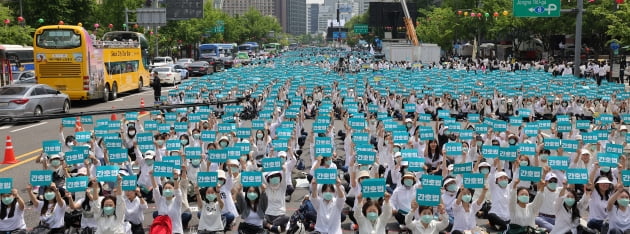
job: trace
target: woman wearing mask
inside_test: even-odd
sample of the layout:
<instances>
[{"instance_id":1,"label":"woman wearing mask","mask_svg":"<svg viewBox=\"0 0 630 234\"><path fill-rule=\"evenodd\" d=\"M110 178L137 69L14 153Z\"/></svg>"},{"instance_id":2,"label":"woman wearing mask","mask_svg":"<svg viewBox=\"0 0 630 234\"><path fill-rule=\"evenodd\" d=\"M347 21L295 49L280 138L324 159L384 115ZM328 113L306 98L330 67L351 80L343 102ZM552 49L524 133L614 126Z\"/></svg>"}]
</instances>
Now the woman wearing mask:
<instances>
[{"instance_id":1,"label":"woman wearing mask","mask_svg":"<svg viewBox=\"0 0 630 234\"><path fill-rule=\"evenodd\" d=\"M357 205L354 206L354 212L358 225L359 229L359 233L386 233L386 229L387 221L391 218L392 214L392 208L389 200L391 195L385 192L384 199L366 199L362 198L362 194L357 195Z\"/></svg>"},{"instance_id":2,"label":"woman wearing mask","mask_svg":"<svg viewBox=\"0 0 630 234\"><path fill-rule=\"evenodd\" d=\"M599 176L593 180L595 182L594 191L590 192L587 186L585 194L583 199L585 199L589 201L588 205L589 209L589 218L587 226L592 229L597 230L602 230L603 225L604 221L607 217L606 207L608 206L608 202L612 194L613 188L612 183L607 177L603 176Z\"/></svg>"},{"instance_id":3,"label":"woman wearing mask","mask_svg":"<svg viewBox=\"0 0 630 234\"><path fill-rule=\"evenodd\" d=\"M221 234L224 230L224 226L222 220L222 216L221 211L224 207L224 203L220 195L220 184L215 187L210 187L199 189L199 187L195 187L195 190L199 212L199 221L198 230L199 234ZM204 194L203 198L201 194Z\"/></svg>"},{"instance_id":4,"label":"woman wearing mask","mask_svg":"<svg viewBox=\"0 0 630 234\"><path fill-rule=\"evenodd\" d=\"M10 193L6 193L0 194L1 199L0 210L0 233L26 233L26 227L24 219L24 215L25 203L19 195L18 190L14 188Z\"/></svg>"},{"instance_id":5,"label":"woman wearing mask","mask_svg":"<svg viewBox=\"0 0 630 234\"><path fill-rule=\"evenodd\" d=\"M518 187L519 178L514 180L512 190L510 194L509 208L510 214L510 224L506 234L519 234L530 233L535 230L535 219L545 199L545 194L542 190L546 187L546 181L542 181L537 185L538 192L533 201L530 204L530 195L528 189L523 187ZM543 174L547 174L546 170Z\"/></svg>"},{"instance_id":6,"label":"woman wearing mask","mask_svg":"<svg viewBox=\"0 0 630 234\"><path fill-rule=\"evenodd\" d=\"M73 202L72 196L66 196L69 200L69 205L72 210L79 210L82 212L81 221L81 229L86 233L94 233L97 228L97 222L95 216L98 214L92 205L92 200L97 200L97 203L100 203L104 197L102 191L100 183L97 182L96 179L91 179L88 183L88 187L85 192L85 197ZM92 197L94 193L93 190L96 190L97 197L95 198Z\"/></svg>"},{"instance_id":7,"label":"woman wearing mask","mask_svg":"<svg viewBox=\"0 0 630 234\"><path fill-rule=\"evenodd\" d=\"M450 176L444 175L445 180L443 184L443 191L441 196L442 202L446 211L449 216L449 226L446 230L451 230L453 222L455 216L454 211L455 204L457 199L457 195L459 188L459 186L456 179Z\"/></svg>"},{"instance_id":8,"label":"woman wearing mask","mask_svg":"<svg viewBox=\"0 0 630 234\"><path fill-rule=\"evenodd\" d=\"M153 187L151 180L151 176L150 173L153 167L153 165L156 159L156 152L152 150L147 150L144 154L144 156L139 158L136 162L140 168L140 172L137 180L137 184L140 189L142 197L146 198L149 203L153 203L154 200L152 194L152 190L155 188L159 189L159 187ZM141 155L140 151L138 147L136 147L136 154Z\"/></svg>"},{"instance_id":9,"label":"woman wearing mask","mask_svg":"<svg viewBox=\"0 0 630 234\"><path fill-rule=\"evenodd\" d=\"M181 152L184 152L184 149L190 146L190 139L188 135L186 134L182 134L181 136L180 134L179 140L182 148Z\"/></svg>"},{"instance_id":10,"label":"woman wearing mask","mask_svg":"<svg viewBox=\"0 0 630 234\"><path fill-rule=\"evenodd\" d=\"M449 224L449 218L447 213L442 204L438 206L439 217L436 221L434 214L433 207L425 206L419 206L415 200L411 202L411 211L405 216L405 220L407 224L408 229L414 234L437 234L441 231L447 228ZM414 217L417 213L420 217L420 220L414 220Z\"/></svg>"},{"instance_id":11,"label":"woman wearing mask","mask_svg":"<svg viewBox=\"0 0 630 234\"><path fill-rule=\"evenodd\" d=\"M476 219L476 215L478 211L480 211L485 201L486 194L488 190L487 184L483 189L481 194L477 200L478 201L473 201L473 190L466 188L461 188L458 193L456 202L453 208L454 217L454 221L452 230L451 234L462 234L466 231L470 231L476 228L477 224Z\"/></svg>"},{"instance_id":12,"label":"woman wearing mask","mask_svg":"<svg viewBox=\"0 0 630 234\"><path fill-rule=\"evenodd\" d=\"M32 203L37 205L37 211L39 211L40 217L40 221L38 227L44 227L48 229L50 234L64 234L65 230L64 223L64 219L66 204L55 183L50 183L52 184L44 189L44 201L39 201L33 193L32 190L32 186L29 184L26 189L29 193L30 198Z\"/></svg>"},{"instance_id":13,"label":"woman wearing mask","mask_svg":"<svg viewBox=\"0 0 630 234\"><path fill-rule=\"evenodd\" d=\"M265 216L264 213L268 206L266 193L258 187L252 187L250 186L238 191L236 197L237 207L243 220L239 225L238 232L245 234L256 234L265 233L265 230L263 226Z\"/></svg>"},{"instance_id":14,"label":"woman wearing mask","mask_svg":"<svg viewBox=\"0 0 630 234\"><path fill-rule=\"evenodd\" d=\"M136 141L136 137L137 131L134 123L132 122L128 122L126 126L123 128L123 132L122 137L123 145L128 151L128 155L131 160L132 161L136 161L137 154L136 156L134 148L134 142ZM123 118L123 122L125 122L124 120Z\"/></svg>"},{"instance_id":15,"label":"woman wearing mask","mask_svg":"<svg viewBox=\"0 0 630 234\"><path fill-rule=\"evenodd\" d=\"M439 169L443 159L442 153L441 155L442 150L440 150L438 146L438 142L435 140L429 140L427 144L429 146L426 148L425 155L424 153L426 163L428 168L428 173L434 175L441 175L443 170Z\"/></svg>"},{"instance_id":16,"label":"woman wearing mask","mask_svg":"<svg viewBox=\"0 0 630 234\"><path fill-rule=\"evenodd\" d=\"M158 185L152 171L150 171L149 174L151 178L153 189L153 197L156 203L158 215L166 215L170 217L172 222L172 229L174 234L178 233L183 234L182 213L182 194L179 188L180 187L179 182L175 182L169 181L164 184L162 193L162 195L158 189ZM174 172L173 177L177 177Z\"/></svg>"},{"instance_id":17,"label":"woman wearing mask","mask_svg":"<svg viewBox=\"0 0 630 234\"><path fill-rule=\"evenodd\" d=\"M98 194L95 190L99 187L96 185L92 186L92 205L95 211L95 216L97 224L96 234L125 234L129 232L129 227L125 220L126 203L125 203L121 185L122 183L122 177L119 175L116 182L117 186L116 192L116 196L106 196L99 204Z\"/></svg>"},{"instance_id":18,"label":"woman wearing mask","mask_svg":"<svg viewBox=\"0 0 630 234\"><path fill-rule=\"evenodd\" d=\"M230 141L228 137L229 136L223 136L219 139L218 144L220 147L220 149L224 149L228 147L229 147L230 143Z\"/></svg>"},{"instance_id":19,"label":"woman wearing mask","mask_svg":"<svg viewBox=\"0 0 630 234\"><path fill-rule=\"evenodd\" d=\"M262 158L268 153L269 149L269 145L271 141L271 140L265 132L265 131L259 129L255 132L254 139L252 141L254 149L254 156L255 156L257 160Z\"/></svg>"},{"instance_id":20,"label":"woman wearing mask","mask_svg":"<svg viewBox=\"0 0 630 234\"><path fill-rule=\"evenodd\" d=\"M328 184L322 185L321 191L322 197L319 196L317 186L317 181L313 177L311 184L311 194L310 198L314 207L317 212L317 218L315 227L315 231L322 233L335 234L342 234L341 223L341 212L344 206L345 200L345 194L340 180L338 179L336 185Z\"/></svg>"},{"instance_id":21,"label":"woman wearing mask","mask_svg":"<svg viewBox=\"0 0 630 234\"><path fill-rule=\"evenodd\" d=\"M630 202L630 193L626 190L621 182L619 182L614 190L616 190L612 197L609 200L607 206L608 215L609 231L608 233L613 234L621 234L630 232L630 210L628 206Z\"/></svg>"},{"instance_id":22,"label":"woman wearing mask","mask_svg":"<svg viewBox=\"0 0 630 234\"><path fill-rule=\"evenodd\" d=\"M390 201L393 208L393 214L395 218L400 225L405 225L405 215L408 214L411 209L411 202L415 199L416 193L416 189L415 185L417 180L414 173L405 173L402 177L402 185L396 187L392 194Z\"/></svg>"},{"instance_id":23,"label":"woman wearing mask","mask_svg":"<svg viewBox=\"0 0 630 234\"><path fill-rule=\"evenodd\" d=\"M565 183L560 192L560 196L556 199L555 206L555 222L550 234L565 234L569 233L576 234L578 233L577 228L580 222L580 212L585 206L587 201L583 199L576 203L577 193L572 189L567 189L568 185Z\"/></svg>"},{"instance_id":24,"label":"woman wearing mask","mask_svg":"<svg viewBox=\"0 0 630 234\"><path fill-rule=\"evenodd\" d=\"M203 143L201 139L201 133L199 129L196 128L192 130L191 134L192 138L191 142L189 142L189 145L195 147L201 147Z\"/></svg>"},{"instance_id":25,"label":"woman wearing mask","mask_svg":"<svg viewBox=\"0 0 630 234\"><path fill-rule=\"evenodd\" d=\"M488 220L491 227L496 230L501 231L506 230L510 220L509 206L508 204L511 187L509 187L509 179L506 173L496 168L501 164L499 159L495 159L494 165L491 169L488 175L487 179L491 195L491 201L492 205L488 214Z\"/></svg>"},{"instance_id":26,"label":"woman wearing mask","mask_svg":"<svg viewBox=\"0 0 630 234\"><path fill-rule=\"evenodd\" d=\"M264 227L272 233L282 233L286 228L289 218L286 214L286 205L285 196L287 188L284 170L284 165L283 167L283 171L278 171L270 172L266 177L266 188L265 192L267 196L268 206L265 212L265 220Z\"/></svg>"},{"instance_id":27,"label":"woman wearing mask","mask_svg":"<svg viewBox=\"0 0 630 234\"><path fill-rule=\"evenodd\" d=\"M125 191L126 200L124 199L126 211L125 212L125 221L130 223L131 227L131 234L143 234L144 232L143 226L144 218L144 213L148 206L145 200L142 198L141 193L139 188L136 188L136 190Z\"/></svg>"}]
</instances>

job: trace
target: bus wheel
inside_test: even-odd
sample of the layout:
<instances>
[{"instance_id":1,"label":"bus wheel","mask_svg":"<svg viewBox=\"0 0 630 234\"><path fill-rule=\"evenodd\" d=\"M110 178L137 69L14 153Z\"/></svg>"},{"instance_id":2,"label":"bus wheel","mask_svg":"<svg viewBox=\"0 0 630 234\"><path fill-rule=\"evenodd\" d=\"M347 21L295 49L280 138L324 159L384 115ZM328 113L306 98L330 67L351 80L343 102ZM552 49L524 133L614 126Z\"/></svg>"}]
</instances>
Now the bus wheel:
<instances>
[{"instance_id":1,"label":"bus wheel","mask_svg":"<svg viewBox=\"0 0 630 234\"><path fill-rule=\"evenodd\" d=\"M118 96L117 89L117 85L115 82L112 87L112 89L109 96L110 96L110 100L114 100L117 99L117 94Z\"/></svg>"},{"instance_id":2,"label":"bus wheel","mask_svg":"<svg viewBox=\"0 0 630 234\"><path fill-rule=\"evenodd\" d=\"M109 101L109 86L110 85L106 84L103 90L103 96L102 101L105 102Z\"/></svg>"},{"instance_id":3,"label":"bus wheel","mask_svg":"<svg viewBox=\"0 0 630 234\"><path fill-rule=\"evenodd\" d=\"M144 87L142 78L141 77L138 84L138 88L136 92L141 92L142 88Z\"/></svg>"}]
</instances>

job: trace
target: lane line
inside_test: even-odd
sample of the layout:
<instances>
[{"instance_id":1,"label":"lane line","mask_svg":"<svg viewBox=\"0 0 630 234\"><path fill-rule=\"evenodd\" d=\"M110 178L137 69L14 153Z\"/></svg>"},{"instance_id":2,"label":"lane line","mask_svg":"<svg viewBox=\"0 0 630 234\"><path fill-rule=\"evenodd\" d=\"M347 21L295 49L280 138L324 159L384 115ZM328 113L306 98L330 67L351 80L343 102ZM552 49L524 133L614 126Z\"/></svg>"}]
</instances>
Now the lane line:
<instances>
[{"instance_id":1,"label":"lane line","mask_svg":"<svg viewBox=\"0 0 630 234\"><path fill-rule=\"evenodd\" d=\"M4 126L2 126L1 125L0 130L8 129L14 126L12 125L8 125Z\"/></svg>"},{"instance_id":2,"label":"lane line","mask_svg":"<svg viewBox=\"0 0 630 234\"><path fill-rule=\"evenodd\" d=\"M36 156L29 158L25 160L19 162L15 164L13 164L4 168L0 169L0 173L4 172L8 170L21 165L29 162L34 160L38 158L40 156Z\"/></svg>"},{"instance_id":3,"label":"lane line","mask_svg":"<svg viewBox=\"0 0 630 234\"><path fill-rule=\"evenodd\" d=\"M25 153L21 155L14 157L17 159L21 158L34 154L40 153L42 151L41 147L40 149L37 149L27 153Z\"/></svg>"},{"instance_id":4,"label":"lane line","mask_svg":"<svg viewBox=\"0 0 630 234\"><path fill-rule=\"evenodd\" d=\"M10 131L12 133L16 132L30 128L34 127L48 123L49 122L42 122L40 123L34 124L32 125L17 129Z\"/></svg>"}]
</instances>

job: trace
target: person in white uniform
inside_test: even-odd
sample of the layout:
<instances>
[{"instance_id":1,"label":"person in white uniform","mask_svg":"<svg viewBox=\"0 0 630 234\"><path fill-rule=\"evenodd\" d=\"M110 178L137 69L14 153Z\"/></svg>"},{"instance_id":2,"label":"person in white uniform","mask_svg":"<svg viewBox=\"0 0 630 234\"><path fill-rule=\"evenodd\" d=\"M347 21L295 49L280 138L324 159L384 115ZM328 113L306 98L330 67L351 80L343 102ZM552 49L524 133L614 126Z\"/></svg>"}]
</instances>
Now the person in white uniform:
<instances>
[{"instance_id":1,"label":"person in white uniform","mask_svg":"<svg viewBox=\"0 0 630 234\"><path fill-rule=\"evenodd\" d=\"M506 234L518 234L527 233L535 228L535 219L545 199L545 194L542 190L546 187L546 181L542 181L537 185L538 192L533 201L530 204L530 195L527 187L518 187L519 181L521 179L516 179L512 182L513 186L509 199L510 215L511 218L508 230L507 229Z\"/></svg>"},{"instance_id":2,"label":"person in white uniform","mask_svg":"<svg viewBox=\"0 0 630 234\"><path fill-rule=\"evenodd\" d=\"M407 228L411 230L412 234L437 234L441 231L447 228L449 224L449 217L443 204L438 205L439 218L436 221L434 214L433 207L425 206L420 207L416 201L411 202L411 211L405 216L405 220L407 224ZM419 221L418 219L414 220L414 217L417 213L420 217Z\"/></svg>"},{"instance_id":3,"label":"person in white uniform","mask_svg":"<svg viewBox=\"0 0 630 234\"><path fill-rule=\"evenodd\" d=\"M626 190L620 181L616 186L616 191L613 195L608 201L607 208L608 214L609 230L608 234L621 234L630 232L630 209L627 207L630 203L630 193Z\"/></svg>"},{"instance_id":4,"label":"person in white uniform","mask_svg":"<svg viewBox=\"0 0 630 234\"><path fill-rule=\"evenodd\" d=\"M38 227L43 227L47 228L49 234L64 234L65 230L64 224L64 217L66 208L66 204L55 183L50 183L52 184L44 189L44 201L39 201L35 195L32 191L32 186L29 184L26 189L29 191L29 195L32 203L37 205L37 209L40 213L40 222Z\"/></svg>"},{"instance_id":5,"label":"person in white uniform","mask_svg":"<svg viewBox=\"0 0 630 234\"><path fill-rule=\"evenodd\" d=\"M122 191L122 178L119 174L116 184L116 195L115 197L111 195L103 198L101 202L98 201L98 194L96 190L99 186L95 183L92 188L92 197L91 204L95 214L95 218L97 222L97 228L95 234L127 234L130 230L130 225L125 222L125 217L126 205Z\"/></svg>"},{"instance_id":6,"label":"person in white uniform","mask_svg":"<svg viewBox=\"0 0 630 234\"><path fill-rule=\"evenodd\" d=\"M473 190L466 188L461 188L457 195L457 199L453 207L454 219L452 231L451 234L462 234L466 231L471 231L476 228L477 224L476 217L477 212L480 211L485 201L486 194L488 190L487 184L483 189L481 194L476 201L473 201Z\"/></svg>"},{"instance_id":7,"label":"person in white uniform","mask_svg":"<svg viewBox=\"0 0 630 234\"><path fill-rule=\"evenodd\" d=\"M357 205L354 206L354 212L357 222L359 229L359 233L386 233L386 226L388 221L392 216L392 208L389 202L391 195L387 193L384 194L384 199L375 199L363 198L361 192L357 197Z\"/></svg>"},{"instance_id":8,"label":"person in white uniform","mask_svg":"<svg viewBox=\"0 0 630 234\"><path fill-rule=\"evenodd\" d=\"M195 187L195 191L198 203L199 213L200 214L199 219L198 234L208 234L212 233L217 234L223 233L224 227L222 220L221 212L224 206L224 203L220 195L220 184L215 187L210 187L204 188L200 191L199 187ZM205 194L202 198L201 194Z\"/></svg>"},{"instance_id":9,"label":"person in white uniform","mask_svg":"<svg viewBox=\"0 0 630 234\"><path fill-rule=\"evenodd\" d=\"M341 223L341 212L344 206L345 200L346 199L344 190L339 179L337 179L336 185L328 184L324 184L321 189L321 197L319 196L317 186L317 180L313 177L311 184L311 194L310 198L313 206L317 212L317 218L316 220L315 231L322 233L333 234L342 234Z\"/></svg>"},{"instance_id":10,"label":"person in white uniform","mask_svg":"<svg viewBox=\"0 0 630 234\"><path fill-rule=\"evenodd\" d=\"M13 188L10 193L5 193L1 194L0 213L0 233L10 233L20 231L26 231L26 227L24 219L24 215L25 203L21 197L20 197L17 189Z\"/></svg>"},{"instance_id":11,"label":"person in white uniform","mask_svg":"<svg viewBox=\"0 0 630 234\"><path fill-rule=\"evenodd\" d=\"M140 188L136 188L136 190L125 191L126 199L124 200L126 209L125 216L125 221L129 222L131 226L131 230L132 234L144 234L143 224L144 220L144 212L148 207L147 202L142 198Z\"/></svg>"},{"instance_id":12,"label":"person in white uniform","mask_svg":"<svg viewBox=\"0 0 630 234\"><path fill-rule=\"evenodd\" d=\"M173 234L177 233L182 234L184 233L183 229L182 218L182 194L180 190L180 186L178 182L167 181L169 182L164 183L162 194L158 189L153 189L153 197L156 203L158 216L165 215L170 217L172 224L172 230ZM153 176L153 171L149 172L151 179L153 188L159 188L154 175Z\"/></svg>"}]
</instances>

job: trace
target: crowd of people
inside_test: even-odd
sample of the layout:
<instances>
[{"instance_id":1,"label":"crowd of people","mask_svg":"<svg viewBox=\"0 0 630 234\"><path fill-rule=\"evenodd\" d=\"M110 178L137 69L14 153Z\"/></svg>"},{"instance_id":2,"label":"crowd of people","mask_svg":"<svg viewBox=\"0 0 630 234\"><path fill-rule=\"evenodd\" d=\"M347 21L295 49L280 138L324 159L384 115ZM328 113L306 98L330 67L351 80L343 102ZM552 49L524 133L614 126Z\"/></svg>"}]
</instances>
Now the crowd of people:
<instances>
[{"instance_id":1,"label":"crowd of people","mask_svg":"<svg viewBox=\"0 0 630 234\"><path fill-rule=\"evenodd\" d=\"M384 71L366 54L341 52L329 49L312 49L286 53L270 61L231 70L181 85L165 99L171 104L200 103L197 107L152 112L147 120L122 118L113 138L94 127L88 140L80 140L61 124L58 138L62 146L59 152L43 153L36 163L53 173L49 186L26 186L26 193L40 218L37 226L29 227L31 233L64 233L72 229L84 233L145 233L148 203L156 205L150 232L155 233L165 228L179 234L189 230L194 216L198 218L197 233L342 233L342 223L350 223L349 229L362 233L385 233L390 230L418 233L630 233L630 210L625 150L630 112L625 90L617 84L566 77L559 78L548 72L490 71L477 74L464 70L449 72L439 65L414 66L406 62L394 63ZM24 219L27 203L18 187L2 194L0 208L0 233L26 233L27 227ZM295 189L300 170L311 184L300 208L292 213L287 210L287 203ZM235 104L214 103L225 100L240 100L238 108L251 108L257 117L247 121L231 111ZM69 192L67 179L82 176L90 178L82 192ZM383 178L381 194L367 196L365 180ZM102 181L99 172L103 165L119 167L116 181ZM81 147L89 148L82 163L69 164L65 157ZM440 192L437 204L419 198L420 193L432 186ZM524 83L533 81L550 83L554 88L532 91ZM209 186L198 182L203 172L216 172L216 182ZM481 175L483 182L474 188L466 179L471 175ZM123 187L123 179L131 175L137 178L132 189ZM121 162L110 158L122 148L128 156ZM324 169L335 169L335 176L328 178L319 176ZM272 170L264 163L279 158L280 166ZM257 183L252 184L250 172L261 172ZM339 61L359 69L341 70ZM431 175L440 179L437 184L429 184ZM164 176L164 164L173 171ZM491 149L516 153L492 153ZM150 128L153 123L167 128ZM203 101L213 102L209 108Z\"/></svg>"}]
</instances>

